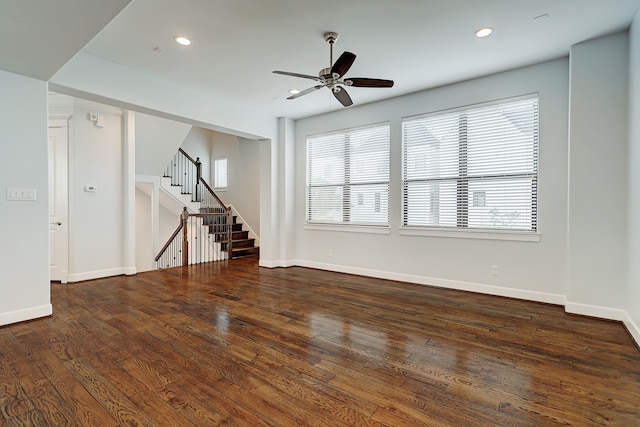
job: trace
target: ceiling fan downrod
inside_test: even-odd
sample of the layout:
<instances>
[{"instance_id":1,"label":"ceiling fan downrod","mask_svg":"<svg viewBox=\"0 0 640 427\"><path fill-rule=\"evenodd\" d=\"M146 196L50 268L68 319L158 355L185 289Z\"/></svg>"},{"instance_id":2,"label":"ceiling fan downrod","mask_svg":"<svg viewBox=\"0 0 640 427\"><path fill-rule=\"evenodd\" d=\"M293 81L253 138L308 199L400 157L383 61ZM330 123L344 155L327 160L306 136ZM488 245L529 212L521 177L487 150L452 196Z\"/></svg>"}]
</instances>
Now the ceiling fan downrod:
<instances>
[{"instance_id":1,"label":"ceiling fan downrod","mask_svg":"<svg viewBox=\"0 0 640 427\"><path fill-rule=\"evenodd\" d=\"M338 37L338 33L334 32L325 32L324 34L324 38L326 42L330 45L330 57L329 68L331 68L333 64L333 44L337 41Z\"/></svg>"}]
</instances>

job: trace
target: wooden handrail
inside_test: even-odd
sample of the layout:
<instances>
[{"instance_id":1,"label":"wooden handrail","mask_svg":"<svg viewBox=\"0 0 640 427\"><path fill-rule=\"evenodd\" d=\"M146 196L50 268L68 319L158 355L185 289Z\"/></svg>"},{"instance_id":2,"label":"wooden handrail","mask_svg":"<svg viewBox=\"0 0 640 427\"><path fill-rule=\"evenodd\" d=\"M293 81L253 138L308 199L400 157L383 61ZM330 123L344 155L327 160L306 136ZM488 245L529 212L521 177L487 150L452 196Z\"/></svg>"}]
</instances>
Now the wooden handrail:
<instances>
[{"instance_id":1,"label":"wooden handrail","mask_svg":"<svg viewBox=\"0 0 640 427\"><path fill-rule=\"evenodd\" d=\"M195 165L196 163L196 161L188 154L181 148L180 148L177 150L181 153L189 160Z\"/></svg>"},{"instance_id":2,"label":"wooden handrail","mask_svg":"<svg viewBox=\"0 0 640 427\"><path fill-rule=\"evenodd\" d=\"M181 265L185 266L189 264L189 242L187 224L190 217L202 218L213 217L226 217L227 219L224 224L218 224L225 226L225 230L221 232L226 236L226 242L228 255L228 259L232 259L233 243L233 218L230 206L225 208L224 212L206 213L189 213L185 206L180 216L180 223L176 229L155 258L155 262L159 261L172 244L176 244L178 238L181 230L183 231L182 241L180 245L181 259ZM221 234L219 231L217 234Z\"/></svg>"},{"instance_id":3,"label":"wooden handrail","mask_svg":"<svg viewBox=\"0 0 640 427\"><path fill-rule=\"evenodd\" d=\"M200 183L202 183L207 190L215 199L221 206L225 211L228 210L227 206L225 205L217 195L206 182L203 178L200 178Z\"/></svg>"},{"instance_id":4,"label":"wooden handrail","mask_svg":"<svg viewBox=\"0 0 640 427\"><path fill-rule=\"evenodd\" d=\"M159 252L155 259L156 263L162 256L167 249L182 229L183 225L183 224L182 220L179 225L168 240L167 241L163 247Z\"/></svg>"}]
</instances>

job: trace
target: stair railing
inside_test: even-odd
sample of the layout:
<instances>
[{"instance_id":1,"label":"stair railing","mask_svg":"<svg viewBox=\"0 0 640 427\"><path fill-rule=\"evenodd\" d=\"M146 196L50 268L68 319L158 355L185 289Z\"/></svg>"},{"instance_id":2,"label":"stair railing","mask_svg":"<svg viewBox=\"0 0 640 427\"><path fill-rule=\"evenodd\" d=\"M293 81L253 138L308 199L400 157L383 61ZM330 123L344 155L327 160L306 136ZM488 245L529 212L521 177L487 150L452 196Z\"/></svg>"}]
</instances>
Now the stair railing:
<instances>
[{"instance_id":1,"label":"stair railing","mask_svg":"<svg viewBox=\"0 0 640 427\"><path fill-rule=\"evenodd\" d=\"M155 258L157 267L162 268L182 266L198 263L232 258L232 237L233 219L231 208L226 206L202 177L202 164L199 158L194 159L180 147L163 174L170 179L172 186L179 186L182 194L191 194L191 201L200 203L199 213L189 213L185 207L180 218L180 223L170 238ZM219 250L223 243L226 248L226 258Z\"/></svg>"},{"instance_id":2,"label":"stair railing","mask_svg":"<svg viewBox=\"0 0 640 427\"><path fill-rule=\"evenodd\" d=\"M192 194L192 202L200 202L201 206L201 213L205 209L209 212L215 212L219 213L228 210L228 209L202 177L202 164L198 156L195 160L180 147L165 171L164 176L171 178L171 185L181 187L181 194Z\"/></svg>"},{"instance_id":3,"label":"stair railing","mask_svg":"<svg viewBox=\"0 0 640 427\"><path fill-rule=\"evenodd\" d=\"M180 223L167 242L155 258L156 265L158 269L183 266L226 259L232 259L233 253L232 245L233 217L230 207L221 212L189 213L185 206L180 216ZM222 251L222 245L226 246L226 251Z\"/></svg>"},{"instance_id":4,"label":"stair railing","mask_svg":"<svg viewBox=\"0 0 640 427\"><path fill-rule=\"evenodd\" d=\"M178 151L165 170L164 177L168 177L171 178L171 186L180 186L182 194L192 194L192 201L198 201L198 182L201 175L201 164L198 157L196 161L190 156L180 147Z\"/></svg>"}]
</instances>

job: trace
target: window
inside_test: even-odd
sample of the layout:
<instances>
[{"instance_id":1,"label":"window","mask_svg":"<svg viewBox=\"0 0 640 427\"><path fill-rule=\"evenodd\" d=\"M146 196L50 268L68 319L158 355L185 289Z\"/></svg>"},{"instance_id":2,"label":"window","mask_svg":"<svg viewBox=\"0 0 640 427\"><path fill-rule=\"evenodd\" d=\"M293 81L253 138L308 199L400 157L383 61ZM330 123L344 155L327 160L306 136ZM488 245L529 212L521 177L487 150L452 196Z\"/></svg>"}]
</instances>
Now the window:
<instances>
[{"instance_id":1,"label":"window","mask_svg":"<svg viewBox=\"0 0 640 427\"><path fill-rule=\"evenodd\" d=\"M389 124L384 124L363 128L351 129L343 132L314 136L307 138L307 219L309 223L370 225L389 225Z\"/></svg>"},{"instance_id":2,"label":"window","mask_svg":"<svg viewBox=\"0 0 640 427\"><path fill-rule=\"evenodd\" d=\"M221 159L216 159L214 162L214 188L227 188L227 161L226 157Z\"/></svg>"},{"instance_id":3,"label":"window","mask_svg":"<svg viewBox=\"0 0 640 427\"><path fill-rule=\"evenodd\" d=\"M535 232L537 227L538 137L538 96L526 97L410 118L403 120L403 226L469 229L511 230Z\"/></svg>"}]
</instances>

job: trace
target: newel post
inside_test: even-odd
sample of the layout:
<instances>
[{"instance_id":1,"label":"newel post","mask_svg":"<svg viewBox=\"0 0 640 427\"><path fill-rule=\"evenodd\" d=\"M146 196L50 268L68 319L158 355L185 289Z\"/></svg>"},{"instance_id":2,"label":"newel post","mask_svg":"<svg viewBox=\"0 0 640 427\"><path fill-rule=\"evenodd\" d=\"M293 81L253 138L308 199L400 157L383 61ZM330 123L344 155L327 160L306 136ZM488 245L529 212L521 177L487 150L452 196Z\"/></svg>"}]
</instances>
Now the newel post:
<instances>
[{"instance_id":1,"label":"newel post","mask_svg":"<svg viewBox=\"0 0 640 427\"><path fill-rule=\"evenodd\" d=\"M197 201L201 201L200 181L201 179L201 168L202 164L198 156L195 163L196 167L196 172L195 193L195 200Z\"/></svg>"},{"instance_id":2,"label":"newel post","mask_svg":"<svg viewBox=\"0 0 640 427\"><path fill-rule=\"evenodd\" d=\"M182 224L183 231L182 254L182 265L185 266L189 264L189 256L188 252L189 250L188 237L187 226L187 222L189 215L187 211L187 207L184 207L182 212L180 216Z\"/></svg>"},{"instance_id":3,"label":"newel post","mask_svg":"<svg viewBox=\"0 0 640 427\"><path fill-rule=\"evenodd\" d=\"M227 244L228 256L228 260L231 260L233 255L232 256L233 247L232 249L233 231L233 218L232 211L231 207L227 207Z\"/></svg>"}]
</instances>

